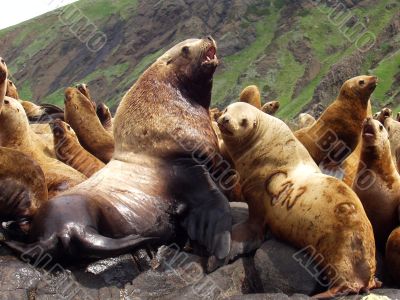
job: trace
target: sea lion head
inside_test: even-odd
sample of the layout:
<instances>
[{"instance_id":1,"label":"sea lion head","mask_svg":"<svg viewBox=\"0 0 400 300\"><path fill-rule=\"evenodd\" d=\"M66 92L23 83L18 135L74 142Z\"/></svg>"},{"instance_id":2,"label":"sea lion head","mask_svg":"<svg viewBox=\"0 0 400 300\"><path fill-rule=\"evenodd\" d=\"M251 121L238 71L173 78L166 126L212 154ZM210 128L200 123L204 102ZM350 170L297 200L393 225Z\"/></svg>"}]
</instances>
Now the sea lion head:
<instances>
[{"instance_id":1,"label":"sea lion head","mask_svg":"<svg viewBox=\"0 0 400 300\"><path fill-rule=\"evenodd\" d=\"M260 92L257 86L253 85L249 85L251 86L247 86L241 93L239 98L240 100L240 102L244 102L252 105L260 109L261 107L261 99Z\"/></svg>"},{"instance_id":2,"label":"sea lion head","mask_svg":"<svg viewBox=\"0 0 400 300\"><path fill-rule=\"evenodd\" d=\"M230 105L224 110L222 114L218 120L218 126L221 132L222 136L224 140L241 140L248 139L257 129L259 121L257 114L259 110L249 104L242 102L238 102Z\"/></svg>"},{"instance_id":3,"label":"sea lion head","mask_svg":"<svg viewBox=\"0 0 400 300\"><path fill-rule=\"evenodd\" d=\"M95 110L90 100L76 88L67 88L65 91L65 97L64 104L65 102L66 111L75 111L83 115L89 111L93 114L95 114Z\"/></svg>"},{"instance_id":4,"label":"sea lion head","mask_svg":"<svg viewBox=\"0 0 400 300\"><path fill-rule=\"evenodd\" d=\"M0 131L2 135L8 132L14 135L26 130L29 126L29 122L24 109L19 101L13 98L6 96L4 100L0 117L1 131Z\"/></svg>"},{"instance_id":5,"label":"sea lion head","mask_svg":"<svg viewBox=\"0 0 400 300\"><path fill-rule=\"evenodd\" d=\"M6 79L8 75L8 71L7 66L4 59L1 56L0 59L0 82L2 82Z\"/></svg>"},{"instance_id":6,"label":"sea lion head","mask_svg":"<svg viewBox=\"0 0 400 300\"><path fill-rule=\"evenodd\" d=\"M383 108L379 113L378 111L376 118L374 118L383 124L384 124L386 118L391 118L393 114L392 115L392 110L389 108Z\"/></svg>"},{"instance_id":7,"label":"sea lion head","mask_svg":"<svg viewBox=\"0 0 400 300\"><path fill-rule=\"evenodd\" d=\"M15 99L19 99L19 95L17 91L17 89L15 85L12 81L8 79L7 82L7 87L6 96L8 96Z\"/></svg>"},{"instance_id":8,"label":"sea lion head","mask_svg":"<svg viewBox=\"0 0 400 300\"><path fill-rule=\"evenodd\" d=\"M280 102L278 101L270 101L272 102L267 102L261 109L263 112L268 114L273 115L277 112L280 107Z\"/></svg>"},{"instance_id":9,"label":"sea lion head","mask_svg":"<svg viewBox=\"0 0 400 300\"><path fill-rule=\"evenodd\" d=\"M101 103L97 105L96 112L97 115L101 121L106 120L106 119L111 118L111 114L110 110L107 105L103 104L105 103Z\"/></svg>"},{"instance_id":10,"label":"sea lion head","mask_svg":"<svg viewBox=\"0 0 400 300\"><path fill-rule=\"evenodd\" d=\"M361 75L363 76L358 76L350 79L345 82L342 87L340 91L340 98L349 99L360 99L363 103L367 103L371 95L377 86L378 80L376 76L371 76Z\"/></svg>"},{"instance_id":11,"label":"sea lion head","mask_svg":"<svg viewBox=\"0 0 400 300\"><path fill-rule=\"evenodd\" d=\"M388 132L380 122L369 117L364 121L362 132L363 147L378 147L380 150L384 147L390 148Z\"/></svg>"},{"instance_id":12,"label":"sea lion head","mask_svg":"<svg viewBox=\"0 0 400 300\"><path fill-rule=\"evenodd\" d=\"M211 97L212 79L215 71L219 63L217 56L217 45L213 38L209 36L202 39L189 39L177 44L160 57L158 59L155 64L161 64L165 66L164 71L164 75L170 84L175 79L178 89L186 93L195 101L205 103L200 103L208 108ZM203 99L205 96L207 99Z\"/></svg>"},{"instance_id":13,"label":"sea lion head","mask_svg":"<svg viewBox=\"0 0 400 300\"><path fill-rule=\"evenodd\" d=\"M59 119L58 119L51 121L49 124L53 134L55 142L63 139L68 137L72 137L73 139L77 139L76 133L75 132L71 127L70 125L63 121Z\"/></svg>"}]
</instances>

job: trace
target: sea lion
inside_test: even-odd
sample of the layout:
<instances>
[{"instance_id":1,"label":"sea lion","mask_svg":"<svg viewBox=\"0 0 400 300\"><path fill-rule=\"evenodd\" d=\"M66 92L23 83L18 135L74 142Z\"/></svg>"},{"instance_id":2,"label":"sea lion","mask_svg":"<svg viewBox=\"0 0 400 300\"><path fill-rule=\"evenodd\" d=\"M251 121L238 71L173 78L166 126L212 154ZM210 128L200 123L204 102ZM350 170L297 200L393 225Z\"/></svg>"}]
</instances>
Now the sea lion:
<instances>
[{"instance_id":1,"label":"sea lion","mask_svg":"<svg viewBox=\"0 0 400 300\"><path fill-rule=\"evenodd\" d=\"M388 238L391 232L400 224L399 217L400 193L400 176L392 159L388 134L383 125L378 121L371 118L367 118L364 125L362 135L362 150L360 159L362 163L358 170L356 179L353 185L353 189L359 197L372 224L378 249L384 250Z\"/></svg>"},{"instance_id":2,"label":"sea lion","mask_svg":"<svg viewBox=\"0 0 400 300\"><path fill-rule=\"evenodd\" d=\"M3 58L0 57L0 111L3 104L4 98L6 94L7 88L7 81L8 71L7 66Z\"/></svg>"},{"instance_id":3,"label":"sea lion","mask_svg":"<svg viewBox=\"0 0 400 300\"><path fill-rule=\"evenodd\" d=\"M81 144L85 149L105 163L108 163L112 158L114 151L114 139L112 134L106 130L105 130L96 114L96 112L91 102L76 88L69 88L65 90L65 117L66 121L75 131Z\"/></svg>"},{"instance_id":4,"label":"sea lion","mask_svg":"<svg viewBox=\"0 0 400 300\"><path fill-rule=\"evenodd\" d=\"M37 163L21 152L10 148L0 147L0 222L9 221L15 221L23 232L29 231L29 221L35 214L38 208L48 200L48 193L44 175L42 170Z\"/></svg>"},{"instance_id":5,"label":"sea lion","mask_svg":"<svg viewBox=\"0 0 400 300\"><path fill-rule=\"evenodd\" d=\"M28 244L11 241L5 242L9 247L26 256L39 256L38 249L57 257L101 257L124 253L147 243L158 243L185 238L180 229L185 229L191 239L206 247L210 253L221 259L228 255L230 248L230 233L232 220L228 201L212 178L212 161L217 148L217 139L212 129L208 111L211 99L212 77L218 64L216 44L211 37L201 39L193 39L182 42L170 49L145 71L123 98L118 108L114 121L115 151L113 159L101 170L80 185L53 199L40 208L33 221ZM67 95L76 98L84 97L78 90L70 89Z\"/></svg>"},{"instance_id":6,"label":"sea lion","mask_svg":"<svg viewBox=\"0 0 400 300\"><path fill-rule=\"evenodd\" d=\"M96 113L102 125L107 131L112 132L113 130L113 123L112 116L110 110L104 103L100 103L98 106L97 104Z\"/></svg>"},{"instance_id":7,"label":"sea lion","mask_svg":"<svg viewBox=\"0 0 400 300\"><path fill-rule=\"evenodd\" d=\"M398 227L392 231L388 239L386 246L385 258L385 262L390 274L391 274L392 278L396 283L398 285L400 285L400 227Z\"/></svg>"},{"instance_id":8,"label":"sea lion","mask_svg":"<svg viewBox=\"0 0 400 300\"><path fill-rule=\"evenodd\" d=\"M312 126L316 121L316 119L311 115L307 113L300 113L298 119L298 128L300 129Z\"/></svg>"},{"instance_id":9,"label":"sea lion","mask_svg":"<svg viewBox=\"0 0 400 300\"><path fill-rule=\"evenodd\" d=\"M261 99L260 92L257 86L253 85L249 86L248 86L244 89L243 90L240 95L240 101L243 102L248 103L254 106L259 109L261 109Z\"/></svg>"},{"instance_id":10,"label":"sea lion","mask_svg":"<svg viewBox=\"0 0 400 300\"><path fill-rule=\"evenodd\" d=\"M283 121L268 115L245 103L234 103L228 107L218 121L225 144L240 175L243 194L249 206L249 219L243 223L234 226L232 233L232 255L251 250L260 245L263 240L267 225L273 235L297 247L310 250L310 254L320 258L318 265L326 272L325 276L330 280L330 290L320 296L330 296L343 292L357 293L362 290L376 287L374 276L376 267L375 260L375 245L372 227L358 198L351 189L338 179L322 174L304 146L296 139L290 129Z\"/></svg>"},{"instance_id":11,"label":"sea lion","mask_svg":"<svg viewBox=\"0 0 400 300\"><path fill-rule=\"evenodd\" d=\"M376 114L375 119L379 121L380 123L384 124L386 118L392 118L392 116L393 114L391 109L389 108L383 108L381 111Z\"/></svg>"},{"instance_id":12,"label":"sea lion","mask_svg":"<svg viewBox=\"0 0 400 300\"><path fill-rule=\"evenodd\" d=\"M52 120L59 119L64 120L64 111L56 105L48 104L44 104L38 105L34 103L29 101L25 101L21 100L21 104L25 111L29 121L36 123L47 123Z\"/></svg>"},{"instance_id":13,"label":"sea lion","mask_svg":"<svg viewBox=\"0 0 400 300\"><path fill-rule=\"evenodd\" d=\"M345 159L351 154L358 144L360 139L363 122L367 116L368 106L370 96L375 89L377 84L377 78L374 76L359 76L348 80L344 83L337 98L323 113L316 123L309 127L301 129L295 132L295 136L300 140L309 152L316 163L323 169L334 169L340 166Z\"/></svg>"},{"instance_id":14,"label":"sea lion","mask_svg":"<svg viewBox=\"0 0 400 300\"><path fill-rule=\"evenodd\" d=\"M96 103L92 98L88 85L84 83L80 83L82 84L77 84L76 87L92 104L94 108L95 110L96 108Z\"/></svg>"},{"instance_id":15,"label":"sea lion","mask_svg":"<svg viewBox=\"0 0 400 300\"><path fill-rule=\"evenodd\" d=\"M6 96L8 96L15 99L19 99L19 95L16 87L12 81L8 79L7 85L7 89Z\"/></svg>"},{"instance_id":16,"label":"sea lion","mask_svg":"<svg viewBox=\"0 0 400 300\"><path fill-rule=\"evenodd\" d=\"M264 104L261 109L264 113L266 113L270 115L275 115L275 114L278 110L280 107L280 102L278 101L271 101Z\"/></svg>"},{"instance_id":17,"label":"sea lion","mask_svg":"<svg viewBox=\"0 0 400 300\"><path fill-rule=\"evenodd\" d=\"M60 120L56 120L50 123L50 124L54 137L54 147L56 151L57 158L61 161L77 170L86 176L90 177L96 172L103 168L105 164L88 152L81 146L75 133L71 126Z\"/></svg>"},{"instance_id":18,"label":"sea lion","mask_svg":"<svg viewBox=\"0 0 400 300\"><path fill-rule=\"evenodd\" d=\"M30 127L34 133L41 135L44 134L52 134L52 131L49 123L43 123L45 124L38 123L40 124L32 123L34 124L30 124Z\"/></svg>"},{"instance_id":19,"label":"sea lion","mask_svg":"<svg viewBox=\"0 0 400 300\"><path fill-rule=\"evenodd\" d=\"M0 115L0 146L6 147L18 150L31 158L38 163L44 172L49 194L49 198L85 180L85 176L72 168L53 158L51 150L47 148L40 137L33 132L29 125L29 122L22 106L19 101L9 97L5 97L3 108Z\"/></svg>"},{"instance_id":20,"label":"sea lion","mask_svg":"<svg viewBox=\"0 0 400 300\"><path fill-rule=\"evenodd\" d=\"M388 133L392 158L396 165L398 170L400 170L400 122L399 122L395 120L391 117L385 117L383 122L384 126Z\"/></svg>"}]
</instances>

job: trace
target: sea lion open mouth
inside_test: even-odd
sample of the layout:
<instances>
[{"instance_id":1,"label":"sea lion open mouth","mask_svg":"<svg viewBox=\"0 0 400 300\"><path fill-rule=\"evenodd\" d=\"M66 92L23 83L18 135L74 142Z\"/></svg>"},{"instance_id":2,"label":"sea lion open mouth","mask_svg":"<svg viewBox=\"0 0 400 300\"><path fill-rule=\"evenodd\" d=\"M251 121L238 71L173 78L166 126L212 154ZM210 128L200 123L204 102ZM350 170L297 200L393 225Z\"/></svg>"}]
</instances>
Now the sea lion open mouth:
<instances>
[{"instance_id":1,"label":"sea lion open mouth","mask_svg":"<svg viewBox=\"0 0 400 300\"><path fill-rule=\"evenodd\" d=\"M365 124L363 130L363 136L366 137L370 138L375 137L375 130L373 125L369 122Z\"/></svg>"},{"instance_id":2,"label":"sea lion open mouth","mask_svg":"<svg viewBox=\"0 0 400 300\"><path fill-rule=\"evenodd\" d=\"M211 45L205 53L204 58L204 62L203 60L202 65L212 65L217 66L219 63L217 55L216 56L217 50L215 46L216 45Z\"/></svg>"}]
</instances>

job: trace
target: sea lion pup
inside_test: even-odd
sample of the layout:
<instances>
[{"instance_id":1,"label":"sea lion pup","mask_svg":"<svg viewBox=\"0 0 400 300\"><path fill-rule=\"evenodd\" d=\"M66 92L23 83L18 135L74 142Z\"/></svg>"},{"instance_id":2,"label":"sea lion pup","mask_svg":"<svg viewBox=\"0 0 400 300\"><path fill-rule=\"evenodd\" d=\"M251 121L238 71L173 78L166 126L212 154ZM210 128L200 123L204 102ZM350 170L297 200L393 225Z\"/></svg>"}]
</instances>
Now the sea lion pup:
<instances>
[{"instance_id":1,"label":"sea lion pup","mask_svg":"<svg viewBox=\"0 0 400 300\"><path fill-rule=\"evenodd\" d=\"M253 85L249 86L248 86L244 89L243 90L240 95L240 102L243 102L248 103L254 106L259 109L261 109L261 99L260 92L257 86Z\"/></svg>"},{"instance_id":2,"label":"sea lion pup","mask_svg":"<svg viewBox=\"0 0 400 300\"><path fill-rule=\"evenodd\" d=\"M110 110L104 103L100 103L98 106L97 104L96 113L102 125L107 131L112 132L113 130L113 123L112 116Z\"/></svg>"},{"instance_id":3,"label":"sea lion pup","mask_svg":"<svg viewBox=\"0 0 400 300\"><path fill-rule=\"evenodd\" d=\"M82 84L77 84L76 87L92 104L94 108L95 110L96 108L96 103L93 99L90 92L88 85L84 83L80 83Z\"/></svg>"},{"instance_id":4,"label":"sea lion pup","mask_svg":"<svg viewBox=\"0 0 400 300\"><path fill-rule=\"evenodd\" d=\"M3 58L0 57L0 111L3 104L4 98L6 94L8 81L7 82L8 71L7 66Z\"/></svg>"},{"instance_id":5,"label":"sea lion pup","mask_svg":"<svg viewBox=\"0 0 400 300\"><path fill-rule=\"evenodd\" d=\"M23 232L29 232L29 222L35 214L39 206L48 200L48 193L43 172L39 165L27 156L21 152L13 149L0 147L0 222L15 221Z\"/></svg>"},{"instance_id":6,"label":"sea lion pup","mask_svg":"<svg viewBox=\"0 0 400 300\"><path fill-rule=\"evenodd\" d=\"M372 224L378 249L384 250L388 238L391 232L400 224L399 217L400 191L400 176L392 159L388 134L384 127L379 121L367 118L363 127L362 140L361 162L356 179L353 185L353 189L359 197Z\"/></svg>"},{"instance_id":7,"label":"sea lion pup","mask_svg":"<svg viewBox=\"0 0 400 300\"><path fill-rule=\"evenodd\" d=\"M44 172L49 194L49 198L85 180L85 176L77 171L61 162L56 159L52 158L51 150L46 148L41 138L32 131L25 113L19 101L12 98L6 97L0 116L0 146L6 147L18 150L31 158L37 162Z\"/></svg>"},{"instance_id":8,"label":"sea lion pup","mask_svg":"<svg viewBox=\"0 0 400 300\"><path fill-rule=\"evenodd\" d=\"M275 115L275 113L279 110L280 106L280 102L278 101L271 101L264 104L261 109L264 113L266 113L270 115Z\"/></svg>"},{"instance_id":9,"label":"sea lion pup","mask_svg":"<svg viewBox=\"0 0 400 300\"><path fill-rule=\"evenodd\" d=\"M64 111L56 105L48 104L44 104L38 105L34 103L29 101L25 101L21 100L21 104L25 111L29 121L36 123L47 123L52 120L59 119L64 120Z\"/></svg>"},{"instance_id":10,"label":"sea lion pup","mask_svg":"<svg viewBox=\"0 0 400 300\"><path fill-rule=\"evenodd\" d=\"M299 139L309 152L316 163L323 169L334 169L340 166L343 161L351 154L358 144L360 139L363 122L367 116L368 105L370 97L377 84L377 78L374 76L359 76L348 80L344 83L337 98L323 113L316 123L309 127L301 129L295 132L295 136Z\"/></svg>"},{"instance_id":11,"label":"sea lion pup","mask_svg":"<svg viewBox=\"0 0 400 300\"><path fill-rule=\"evenodd\" d=\"M326 272L326 277L331 280L330 291L318 296L330 296L343 292L357 292L376 287L374 276L376 267L375 260L375 245L372 227L358 198L351 189L338 179L322 174L303 145L296 139L288 126L282 121L266 114L245 103L234 103L228 107L218 121L225 144L240 175L243 194L249 206L249 218L247 222L234 226L232 233L232 255L249 250L259 245L263 240L267 225L273 235L299 248L308 249L311 254L324 259L317 264Z\"/></svg>"},{"instance_id":12,"label":"sea lion pup","mask_svg":"<svg viewBox=\"0 0 400 300\"><path fill-rule=\"evenodd\" d=\"M34 257L40 255L37 249L43 249L43 253L50 253L55 257L59 254L63 258L67 255L75 259L82 257L102 257L128 252L146 243L179 242L179 238L187 240L179 229L185 229L191 239L206 247L210 253L222 259L229 255L232 220L228 201L212 178L207 164L213 159L217 146L216 137L212 129L208 110L211 99L212 79L218 63L215 40L209 37L204 39L191 39L178 44L164 54L142 74L120 103L114 120L115 152L113 159L101 170L80 185L53 199L40 208L32 224L30 244L19 243L12 241L6 242L12 249ZM80 97L81 93L72 89L73 97Z\"/></svg>"},{"instance_id":13,"label":"sea lion pup","mask_svg":"<svg viewBox=\"0 0 400 300\"><path fill-rule=\"evenodd\" d=\"M103 168L105 164L88 152L81 146L75 133L71 126L60 120L56 120L50 123L50 124L54 137L54 147L56 151L57 158L61 161L77 170L85 175L85 176L90 177L96 172Z\"/></svg>"},{"instance_id":14,"label":"sea lion pup","mask_svg":"<svg viewBox=\"0 0 400 300\"><path fill-rule=\"evenodd\" d=\"M312 126L314 123L315 125L316 120L313 116L307 113L300 113L298 119L298 128L300 129Z\"/></svg>"},{"instance_id":15,"label":"sea lion pup","mask_svg":"<svg viewBox=\"0 0 400 300\"><path fill-rule=\"evenodd\" d=\"M19 95L16 87L12 81L8 79L7 85L7 89L6 96L8 96L15 99L19 99Z\"/></svg>"},{"instance_id":16,"label":"sea lion pup","mask_svg":"<svg viewBox=\"0 0 400 300\"><path fill-rule=\"evenodd\" d=\"M77 135L80 143L86 150L105 163L108 163L112 158L114 151L114 139L112 134L105 129L101 123L91 102L76 88L67 88L65 91L65 114L66 122L73 128Z\"/></svg>"}]
</instances>

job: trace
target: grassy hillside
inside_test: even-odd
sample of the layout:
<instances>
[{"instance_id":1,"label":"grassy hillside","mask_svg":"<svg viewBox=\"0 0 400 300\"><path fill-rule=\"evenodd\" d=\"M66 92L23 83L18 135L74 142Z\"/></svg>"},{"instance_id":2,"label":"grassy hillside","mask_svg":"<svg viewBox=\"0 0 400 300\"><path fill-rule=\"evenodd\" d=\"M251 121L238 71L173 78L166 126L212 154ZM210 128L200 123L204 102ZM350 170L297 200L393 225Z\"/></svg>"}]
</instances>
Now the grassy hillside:
<instances>
[{"instance_id":1,"label":"grassy hillside","mask_svg":"<svg viewBox=\"0 0 400 300\"><path fill-rule=\"evenodd\" d=\"M344 32L353 28L350 21L339 28L330 16L333 8L326 6L324 1L317 7L312 6L310 1L252 0L238 2L226 0L209 5L208 12L201 3L188 4L175 1L81 0L76 3L13 27L0 31L0 53L7 61L22 98L40 102L48 102L62 105L64 87L80 82L87 82L92 88L96 100L106 102L115 109L124 94L145 69L165 50L175 42L190 37L212 33L219 43L222 63L215 77L213 104L221 107L237 100L240 90L250 84L258 84L265 101L280 99L282 106L278 116L288 119L307 109L311 102L326 104L334 96L332 91L323 97L315 92L321 81L332 76L332 68L349 56L357 54L362 56L362 64L348 65L348 74L371 73L379 76L380 84L374 94L374 104L376 108L389 103L394 107L400 106L400 63L398 16L400 5L395 1L353 1L346 11L355 20L365 25L367 30L376 36L377 42L372 49L364 53L358 52L355 43L347 39ZM71 25L60 20L62 12L81 16L107 35L107 43L99 52L93 53L87 50L84 44L71 33ZM338 78L339 83L346 78Z\"/></svg>"}]
</instances>

